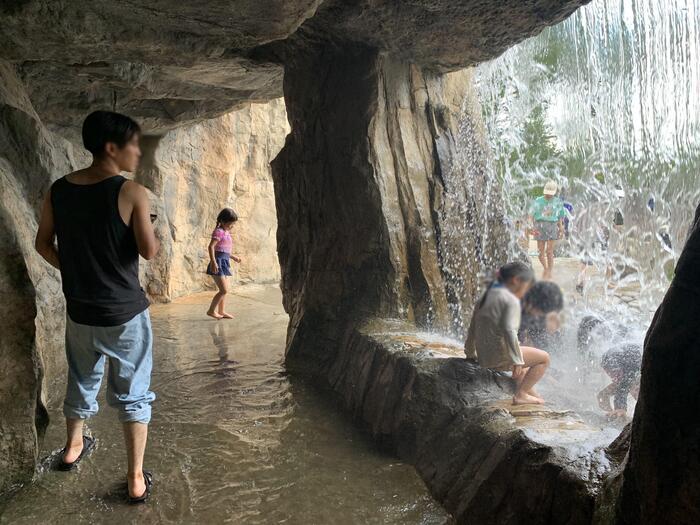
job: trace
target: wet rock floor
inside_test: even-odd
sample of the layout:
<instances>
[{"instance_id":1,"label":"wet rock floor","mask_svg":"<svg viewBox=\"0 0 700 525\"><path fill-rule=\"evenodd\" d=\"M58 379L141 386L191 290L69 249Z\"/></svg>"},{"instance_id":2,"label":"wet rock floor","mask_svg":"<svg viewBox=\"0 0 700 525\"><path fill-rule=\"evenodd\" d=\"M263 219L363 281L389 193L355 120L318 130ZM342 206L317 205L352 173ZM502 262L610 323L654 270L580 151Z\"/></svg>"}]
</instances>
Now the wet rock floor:
<instances>
[{"instance_id":1,"label":"wet rock floor","mask_svg":"<svg viewBox=\"0 0 700 525\"><path fill-rule=\"evenodd\" d=\"M202 294L151 308L155 335L153 389L157 393L145 465L155 472L156 486L149 504L132 508L124 504L125 457L120 425L100 393L101 411L88 426L98 441L96 452L82 463L77 473L52 472L50 465L65 438L59 403L53 403L42 459L44 472L0 506L0 524L160 523L417 524L449 524L447 512L435 502L412 467L377 450L370 438L356 429L347 416L337 407L334 397L286 374L282 361L287 320L278 286L248 285L235 290L229 302L234 321L215 321L203 315L211 294Z\"/></svg>"}]
</instances>

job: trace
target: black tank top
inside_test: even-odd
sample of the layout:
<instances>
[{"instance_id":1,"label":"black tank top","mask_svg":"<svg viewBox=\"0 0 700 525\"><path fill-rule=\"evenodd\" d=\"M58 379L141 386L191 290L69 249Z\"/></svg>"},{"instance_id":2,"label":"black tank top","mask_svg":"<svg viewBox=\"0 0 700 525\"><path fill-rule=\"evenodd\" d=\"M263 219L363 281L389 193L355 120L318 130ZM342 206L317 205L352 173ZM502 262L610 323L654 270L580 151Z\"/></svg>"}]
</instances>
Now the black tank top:
<instances>
[{"instance_id":1,"label":"black tank top","mask_svg":"<svg viewBox=\"0 0 700 525\"><path fill-rule=\"evenodd\" d=\"M76 323L94 326L115 326L125 323L146 309L149 303L139 283L139 256L133 230L123 222L118 210L118 199L121 187L127 181L124 177L117 175L89 185L72 184L64 177L56 181L51 187L51 196L62 280L63 291L66 298L68 315Z\"/></svg>"}]
</instances>

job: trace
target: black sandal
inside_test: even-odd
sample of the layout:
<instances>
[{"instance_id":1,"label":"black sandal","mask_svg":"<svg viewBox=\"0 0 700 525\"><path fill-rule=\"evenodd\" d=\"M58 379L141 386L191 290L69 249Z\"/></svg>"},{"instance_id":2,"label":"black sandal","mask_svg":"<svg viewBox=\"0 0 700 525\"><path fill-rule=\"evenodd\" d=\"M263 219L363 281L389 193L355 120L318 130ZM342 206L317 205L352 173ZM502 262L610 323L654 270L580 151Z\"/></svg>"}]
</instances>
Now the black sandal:
<instances>
[{"instance_id":1,"label":"black sandal","mask_svg":"<svg viewBox=\"0 0 700 525\"><path fill-rule=\"evenodd\" d=\"M77 466L83 458L90 454L90 453L95 447L96 442L94 438L84 435L83 438L83 448L80 454L76 460L70 463L67 463L63 460L66 450L65 448L61 450L60 456L60 460L56 468L61 471L70 471L76 468Z\"/></svg>"},{"instance_id":2,"label":"black sandal","mask_svg":"<svg viewBox=\"0 0 700 525\"><path fill-rule=\"evenodd\" d=\"M128 496L128 504L136 504L145 503L149 497L151 493L153 485L153 474L149 471L143 470L143 474L146 487L144 492L142 496L138 497L134 497Z\"/></svg>"}]
</instances>

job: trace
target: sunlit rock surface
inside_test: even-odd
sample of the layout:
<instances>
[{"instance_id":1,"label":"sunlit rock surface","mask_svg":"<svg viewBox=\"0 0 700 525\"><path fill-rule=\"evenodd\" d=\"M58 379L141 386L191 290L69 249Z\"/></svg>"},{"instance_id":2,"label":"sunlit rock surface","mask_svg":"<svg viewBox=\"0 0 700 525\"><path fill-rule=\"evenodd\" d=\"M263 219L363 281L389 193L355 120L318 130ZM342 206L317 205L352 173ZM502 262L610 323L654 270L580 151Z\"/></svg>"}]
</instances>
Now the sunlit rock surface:
<instances>
[{"instance_id":1,"label":"sunlit rock surface","mask_svg":"<svg viewBox=\"0 0 700 525\"><path fill-rule=\"evenodd\" d=\"M289 129L283 100L277 99L265 104L252 104L218 118L173 130L160 137L148 137L144 142L145 155L136 179L151 191L155 211L159 216L155 224L162 242L161 250L154 260L143 265L144 271L142 278L152 299L162 301L214 287L213 281L205 272L209 259L207 248L218 212L224 207L232 207L240 217L233 230L234 253L242 258L242 263L232 263L233 274L232 283L277 282L280 277L276 246L276 216L270 162L282 147Z\"/></svg>"}]
</instances>

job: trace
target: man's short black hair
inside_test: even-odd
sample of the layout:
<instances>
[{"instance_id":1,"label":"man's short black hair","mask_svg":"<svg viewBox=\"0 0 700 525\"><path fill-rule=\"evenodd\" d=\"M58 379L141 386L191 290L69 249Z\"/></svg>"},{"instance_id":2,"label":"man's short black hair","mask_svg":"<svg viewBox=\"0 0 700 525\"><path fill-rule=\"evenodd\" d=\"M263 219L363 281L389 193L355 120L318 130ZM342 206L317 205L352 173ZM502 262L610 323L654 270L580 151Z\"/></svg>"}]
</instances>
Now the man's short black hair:
<instances>
[{"instance_id":1,"label":"man's short black hair","mask_svg":"<svg viewBox=\"0 0 700 525\"><path fill-rule=\"evenodd\" d=\"M137 134L140 133L140 127L134 120L127 116L115 112L107 111L94 111L86 117L83 123L82 130L82 136L84 147L95 156L101 155L104 151L105 147L108 142L112 142L121 148Z\"/></svg>"}]
</instances>

